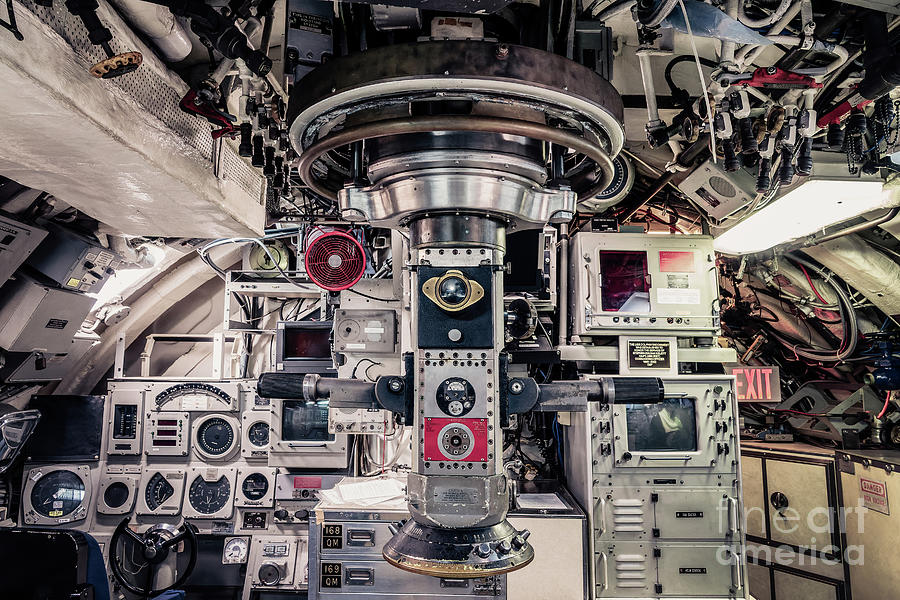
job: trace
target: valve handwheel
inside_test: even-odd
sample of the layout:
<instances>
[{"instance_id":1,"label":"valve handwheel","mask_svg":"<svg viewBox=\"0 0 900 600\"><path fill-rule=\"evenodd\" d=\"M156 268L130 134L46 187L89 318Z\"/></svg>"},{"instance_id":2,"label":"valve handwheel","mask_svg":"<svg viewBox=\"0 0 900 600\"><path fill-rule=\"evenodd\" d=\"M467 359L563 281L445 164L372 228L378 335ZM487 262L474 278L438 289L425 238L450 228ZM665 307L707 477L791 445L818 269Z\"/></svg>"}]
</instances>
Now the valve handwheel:
<instances>
[{"instance_id":1,"label":"valve handwheel","mask_svg":"<svg viewBox=\"0 0 900 600\"><path fill-rule=\"evenodd\" d=\"M179 587L184 584L196 565L198 550L198 543L194 526L185 521L180 527L164 524L158 524L151 527L142 534L137 533L128 527L130 518L125 518L117 527L110 541L109 559L110 568L117 583L130 592L145 598L153 597L167 590ZM173 583L160 589L153 589L153 580L159 565L167 559L171 552L178 552L177 545L184 541L189 547L189 558L187 566ZM147 585L143 588L129 577L132 572L136 573L148 568L146 576ZM135 561L131 569L124 569L122 562L123 556ZM127 551L124 549L130 545L138 546ZM119 549L120 542L122 542L121 557Z\"/></svg>"}]
</instances>

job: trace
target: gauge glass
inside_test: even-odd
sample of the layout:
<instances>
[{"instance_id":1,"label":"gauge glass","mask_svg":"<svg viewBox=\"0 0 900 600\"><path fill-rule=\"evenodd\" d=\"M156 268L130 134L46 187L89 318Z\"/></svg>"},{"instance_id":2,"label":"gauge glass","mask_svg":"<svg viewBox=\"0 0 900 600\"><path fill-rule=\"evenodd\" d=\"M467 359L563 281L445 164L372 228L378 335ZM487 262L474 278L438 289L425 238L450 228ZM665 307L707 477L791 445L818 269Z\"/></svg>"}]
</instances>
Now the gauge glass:
<instances>
[{"instance_id":1,"label":"gauge glass","mask_svg":"<svg viewBox=\"0 0 900 600\"><path fill-rule=\"evenodd\" d=\"M265 422L256 422L249 427L248 434L249 442L256 447L264 447L268 445L269 441L269 425Z\"/></svg>"},{"instance_id":2,"label":"gauge glass","mask_svg":"<svg viewBox=\"0 0 900 600\"><path fill-rule=\"evenodd\" d=\"M149 480L145 490L145 502L149 511L155 511L167 501L173 495L175 490L162 474L157 472Z\"/></svg>"},{"instance_id":3,"label":"gauge glass","mask_svg":"<svg viewBox=\"0 0 900 600\"><path fill-rule=\"evenodd\" d=\"M226 506L231 494L230 484L227 477L224 475L217 480L212 482L205 481L202 476L197 476L191 484L188 498L191 505L198 513L208 515L216 513Z\"/></svg>"},{"instance_id":4,"label":"gauge glass","mask_svg":"<svg viewBox=\"0 0 900 600\"><path fill-rule=\"evenodd\" d=\"M235 433L233 428L230 423L223 418L219 417L213 417L203 422L197 430L197 442L201 450L208 455L213 456L220 456L226 453L232 446L235 440Z\"/></svg>"},{"instance_id":5,"label":"gauge glass","mask_svg":"<svg viewBox=\"0 0 900 600\"><path fill-rule=\"evenodd\" d=\"M226 540L223 553L223 564L240 564L246 562L248 555L249 546L247 538L237 537Z\"/></svg>"},{"instance_id":6,"label":"gauge glass","mask_svg":"<svg viewBox=\"0 0 900 600\"><path fill-rule=\"evenodd\" d=\"M49 473L40 478L34 485L31 492L30 499L34 510L45 517L54 518L63 517L72 513L81 506L85 495L85 487L83 481L75 473L65 470L57 470Z\"/></svg>"},{"instance_id":7,"label":"gauge glass","mask_svg":"<svg viewBox=\"0 0 900 600\"><path fill-rule=\"evenodd\" d=\"M249 500L259 500L265 496L269 488L269 483L267 478L261 473L250 473L243 481L241 487L243 495Z\"/></svg>"}]
</instances>

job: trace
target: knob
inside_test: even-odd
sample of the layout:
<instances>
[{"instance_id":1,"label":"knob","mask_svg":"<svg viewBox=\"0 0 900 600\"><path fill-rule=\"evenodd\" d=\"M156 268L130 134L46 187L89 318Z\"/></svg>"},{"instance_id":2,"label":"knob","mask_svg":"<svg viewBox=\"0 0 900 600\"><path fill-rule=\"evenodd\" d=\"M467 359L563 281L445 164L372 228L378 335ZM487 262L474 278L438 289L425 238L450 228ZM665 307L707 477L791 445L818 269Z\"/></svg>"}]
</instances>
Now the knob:
<instances>
[{"instance_id":1,"label":"knob","mask_svg":"<svg viewBox=\"0 0 900 600\"><path fill-rule=\"evenodd\" d=\"M475 551L478 556L482 558L488 558L492 553L491 546L487 543L480 543L475 547Z\"/></svg>"},{"instance_id":2,"label":"knob","mask_svg":"<svg viewBox=\"0 0 900 600\"><path fill-rule=\"evenodd\" d=\"M520 534L516 534L512 539L512 546L517 550L522 548L525 544L525 538Z\"/></svg>"},{"instance_id":3,"label":"knob","mask_svg":"<svg viewBox=\"0 0 900 600\"><path fill-rule=\"evenodd\" d=\"M302 510L295 511L293 517L299 520L303 520L308 519L309 513L309 511L305 509L300 509Z\"/></svg>"},{"instance_id":4,"label":"knob","mask_svg":"<svg viewBox=\"0 0 900 600\"><path fill-rule=\"evenodd\" d=\"M622 462L631 460L632 456L633 455L629 452L624 452L622 455Z\"/></svg>"},{"instance_id":5,"label":"knob","mask_svg":"<svg viewBox=\"0 0 900 600\"><path fill-rule=\"evenodd\" d=\"M510 541L506 540L502 540L497 546L498 554L508 554L511 552L512 548Z\"/></svg>"},{"instance_id":6,"label":"knob","mask_svg":"<svg viewBox=\"0 0 900 600\"><path fill-rule=\"evenodd\" d=\"M780 511L789 506L789 501L787 497L784 493L775 491L771 496L770 499L771 504L775 509Z\"/></svg>"},{"instance_id":7,"label":"knob","mask_svg":"<svg viewBox=\"0 0 900 600\"><path fill-rule=\"evenodd\" d=\"M277 563L267 562L261 565L258 571L258 577L260 582L265 585L270 586L277 585L281 580L283 576L282 568Z\"/></svg>"},{"instance_id":8,"label":"knob","mask_svg":"<svg viewBox=\"0 0 900 600\"><path fill-rule=\"evenodd\" d=\"M282 521L287 519L289 514L287 510L281 509L279 509L274 512L274 517L278 520Z\"/></svg>"},{"instance_id":9,"label":"knob","mask_svg":"<svg viewBox=\"0 0 900 600\"><path fill-rule=\"evenodd\" d=\"M240 142L238 152L241 157L251 157L253 152L252 135L252 124L248 122L241 124L239 128L240 132Z\"/></svg>"},{"instance_id":10,"label":"knob","mask_svg":"<svg viewBox=\"0 0 900 600\"><path fill-rule=\"evenodd\" d=\"M459 342L462 338L462 332L458 329L453 328L449 330L447 335L450 341L455 342Z\"/></svg>"}]
</instances>

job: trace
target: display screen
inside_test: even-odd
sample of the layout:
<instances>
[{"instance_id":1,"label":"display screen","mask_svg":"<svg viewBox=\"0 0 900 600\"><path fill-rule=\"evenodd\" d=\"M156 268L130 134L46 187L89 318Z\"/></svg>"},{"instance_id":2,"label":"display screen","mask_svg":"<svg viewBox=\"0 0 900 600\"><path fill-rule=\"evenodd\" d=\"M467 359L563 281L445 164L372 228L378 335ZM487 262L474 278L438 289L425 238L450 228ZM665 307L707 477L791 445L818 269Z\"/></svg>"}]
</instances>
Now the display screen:
<instances>
[{"instance_id":1,"label":"display screen","mask_svg":"<svg viewBox=\"0 0 900 600\"><path fill-rule=\"evenodd\" d=\"M695 400L691 398L679 398L675 399L667 399L662 402L645 404L626 404L626 421L629 451L673 452L682 451L697 451L696 415Z\"/></svg>"},{"instance_id":2,"label":"display screen","mask_svg":"<svg viewBox=\"0 0 900 600\"><path fill-rule=\"evenodd\" d=\"M601 299L601 311L643 314L649 314L651 310L650 301L650 277L648 271L647 253L643 251L601 251L599 253L599 280Z\"/></svg>"},{"instance_id":3,"label":"display screen","mask_svg":"<svg viewBox=\"0 0 900 600\"><path fill-rule=\"evenodd\" d=\"M335 439L334 435L328 433L328 406L324 405L297 400L284 400L282 404L282 426L281 437L282 441L331 441Z\"/></svg>"},{"instance_id":4,"label":"display screen","mask_svg":"<svg viewBox=\"0 0 900 600\"><path fill-rule=\"evenodd\" d=\"M283 344L283 356L284 360L293 359L331 359L330 327L316 326L318 327L286 327L284 331Z\"/></svg>"}]
</instances>

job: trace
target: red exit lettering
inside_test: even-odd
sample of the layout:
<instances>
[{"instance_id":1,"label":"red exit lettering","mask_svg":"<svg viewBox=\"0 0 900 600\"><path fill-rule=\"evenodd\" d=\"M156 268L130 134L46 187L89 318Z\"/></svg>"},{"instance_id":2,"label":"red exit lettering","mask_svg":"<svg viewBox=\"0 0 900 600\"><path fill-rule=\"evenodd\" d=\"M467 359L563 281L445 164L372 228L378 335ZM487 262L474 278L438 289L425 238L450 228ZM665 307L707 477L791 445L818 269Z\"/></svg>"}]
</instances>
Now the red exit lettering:
<instances>
[{"instance_id":1,"label":"red exit lettering","mask_svg":"<svg viewBox=\"0 0 900 600\"><path fill-rule=\"evenodd\" d=\"M780 390L778 376L778 371L776 367L733 367L732 374L735 378L735 393L738 401L751 402L780 402Z\"/></svg>"}]
</instances>

